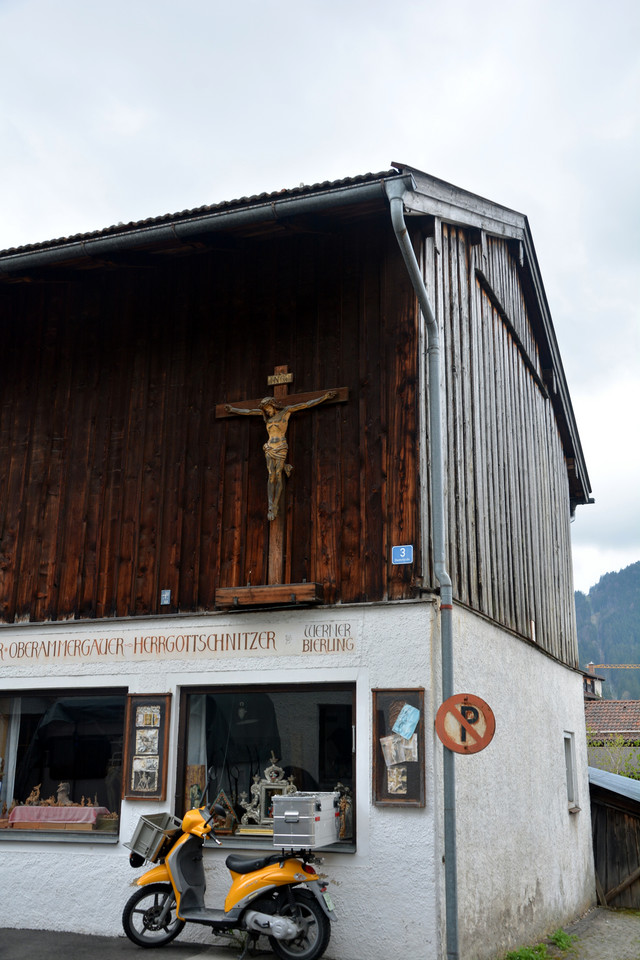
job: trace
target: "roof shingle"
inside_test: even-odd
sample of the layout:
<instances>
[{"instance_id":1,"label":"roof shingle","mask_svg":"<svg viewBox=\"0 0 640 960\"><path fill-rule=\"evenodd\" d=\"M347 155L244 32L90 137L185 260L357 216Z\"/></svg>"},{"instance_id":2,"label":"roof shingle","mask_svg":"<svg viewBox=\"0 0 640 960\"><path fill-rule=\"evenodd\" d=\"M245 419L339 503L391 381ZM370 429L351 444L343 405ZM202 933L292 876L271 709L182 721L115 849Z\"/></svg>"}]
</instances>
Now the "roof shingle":
<instances>
[{"instance_id":1,"label":"roof shingle","mask_svg":"<svg viewBox=\"0 0 640 960\"><path fill-rule=\"evenodd\" d=\"M601 700L590 700L585 703L585 710L586 724L590 731L600 734L640 734L640 700L619 700L615 701Z\"/></svg>"}]
</instances>

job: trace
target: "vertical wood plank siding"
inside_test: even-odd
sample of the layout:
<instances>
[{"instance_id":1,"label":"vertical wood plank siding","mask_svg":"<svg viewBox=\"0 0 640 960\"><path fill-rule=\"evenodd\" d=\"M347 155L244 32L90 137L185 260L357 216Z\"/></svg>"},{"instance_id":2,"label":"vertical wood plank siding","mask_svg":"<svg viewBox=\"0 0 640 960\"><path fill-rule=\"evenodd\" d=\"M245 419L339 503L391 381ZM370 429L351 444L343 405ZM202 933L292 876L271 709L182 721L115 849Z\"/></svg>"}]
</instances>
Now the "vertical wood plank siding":
<instances>
[{"instance_id":1,"label":"vertical wood plank siding","mask_svg":"<svg viewBox=\"0 0 640 960\"><path fill-rule=\"evenodd\" d=\"M1 302L0 315L6 365L0 388L0 604L4 622L133 615L160 612L160 590L171 588L172 608L187 611L213 609L216 587L265 583L268 534L264 423L258 417L215 419L216 403L268 395L267 378L276 364L287 363L294 374L293 391L348 386L349 401L293 415L289 428L290 460L294 466L285 505L288 581L322 581L327 603L414 596L413 569L388 563L389 544L412 542L419 552L417 480L416 307L388 220L356 229L237 244L233 250L169 259L165 268L79 272L75 281L14 286Z\"/></svg>"},{"instance_id":2,"label":"vertical wood plank siding","mask_svg":"<svg viewBox=\"0 0 640 960\"><path fill-rule=\"evenodd\" d=\"M435 240L425 240L425 278L438 314L444 343L445 435L447 439L447 517L450 565L455 598L536 642L566 663L577 665L570 544L568 480L564 454L551 403L541 383L540 363L519 279L517 266L505 241L488 239L484 254L481 244L470 245L463 229L442 225L439 251Z\"/></svg>"},{"instance_id":3,"label":"vertical wood plank siding","mask_svg":"<svg viewBox=\"0 0 640 960\"><path fill-rule=\"evenodd\" d=\"M607 894L615 890L640 868L640 819L637 802L591 785L591 811L595 865L597 874L603 889ZM613 908L640 909L640 879L636 879L608 901Z\"/></svg>"},{"instance_id":4,"label":"vertical wood plank siding","mask_svg":"<svg viewBox=\"0 0 640 960\"><path fill-rule=\"evenodd\" d=\"M347 385L350 401L296 414L289 424L290 461L294 467L284 508L286 534L285 579L323 582L326 603L413 597L417 581L435 589L429 527L428 476L418 478L418 329L416 303L388 221L372 219L364 226L339 226L331 233L239 241L230 248L170 258L164 268L79 271L75 281L14 287L0 301L5 367L0 389L0 615L3 621L125 616L160 612L160 590L171 589L173 611L212 610L217 587L266 583L269 527L266 516L265 428L258 417L215 419L215 404L268 395L266 379L276 364L289 364L296 392ZM507 241L468 235L463 229L444 225L423 242L425 281L442 331L445 434L447 447L446 520L450 567L456 599L529 638L533 620L538 644L572 665L576 662L566 465L551 403L545 394L537 349L516 261ZM415 565L392 566L391 545L413 543Z\"/></svg>"}]
</instances>

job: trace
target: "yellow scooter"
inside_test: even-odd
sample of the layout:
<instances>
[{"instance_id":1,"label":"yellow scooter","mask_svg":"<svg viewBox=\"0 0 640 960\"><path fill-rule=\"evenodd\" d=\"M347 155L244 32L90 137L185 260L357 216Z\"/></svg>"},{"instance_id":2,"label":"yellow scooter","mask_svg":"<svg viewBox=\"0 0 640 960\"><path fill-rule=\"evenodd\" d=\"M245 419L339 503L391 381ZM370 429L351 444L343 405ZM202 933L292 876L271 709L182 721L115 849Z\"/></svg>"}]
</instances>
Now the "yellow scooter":
<instances>
[{"instance_id":1,"label":"yellow scooter","mask_svg":"<svg viewBox=\"0 0 640 960\"><path fill-rule=\"evenodd\" d=\"M202 853L205 838L209 836L219 845L213 827L214 817L227 815L225 809L216 803L187 811L181 824L156 852L146 857L134 850L129 857L132 867L140 867L148 858L159 863L134 881L139 888L131 897L124 908L122 920L125 933L135 944L144 947L157 947L171 942L188 922L209 926L214 934L228 933L234 930L247 931L242 959L260 935L268 937L274 953L283 960L317 960L325 951L329 942L334 909L325 881L320 878L311 864L319 862L309 850L290 851L249 858L232 854L225 861L233 879L222 910L204 906L204 896L206 887Z\"/></svg>"}]
</instances>

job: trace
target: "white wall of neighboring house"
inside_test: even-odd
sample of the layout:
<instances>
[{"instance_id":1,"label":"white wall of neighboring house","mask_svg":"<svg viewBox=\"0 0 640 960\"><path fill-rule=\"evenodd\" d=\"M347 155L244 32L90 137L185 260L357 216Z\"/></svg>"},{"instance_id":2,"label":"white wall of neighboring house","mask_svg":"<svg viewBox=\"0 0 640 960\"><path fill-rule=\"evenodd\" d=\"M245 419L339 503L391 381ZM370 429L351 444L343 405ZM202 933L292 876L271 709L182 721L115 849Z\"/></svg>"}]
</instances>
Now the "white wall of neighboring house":
<instances>
[{"instance_id":1,"label":"white wall of neighboring house","mask_svg":"<svg viewBox=\"0 0 640 960\"><path fill-rule=\"evenodd\" d=\"M581 674L558 663L525 642L472 613L456 607L454 617L456 689L475 693L492 706L496 717L496 731L491 745L480 753L456 758L461 936L461 956L481 960L495 956L499 950L486 946L496 939L499 949L554 931L570 916L582 914L595 900L595 892L582 683ZM578 812L568 811L564 740L566 733L574 734Z\"/></svg>"}]
</instances>

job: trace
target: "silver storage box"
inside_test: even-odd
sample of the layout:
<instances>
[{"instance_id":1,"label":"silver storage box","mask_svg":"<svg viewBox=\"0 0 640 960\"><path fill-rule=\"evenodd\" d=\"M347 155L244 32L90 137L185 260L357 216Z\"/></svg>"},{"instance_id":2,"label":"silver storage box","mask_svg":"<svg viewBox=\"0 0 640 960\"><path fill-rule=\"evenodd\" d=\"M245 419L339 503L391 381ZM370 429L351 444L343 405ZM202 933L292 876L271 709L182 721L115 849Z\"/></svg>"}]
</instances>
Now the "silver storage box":
<instances>
[{"instance_id":1,"label":"silver storage box","mask_svg":"<svg viewBox=\"0 0 640 960\"><path fill-rule=\"evenodd\" d=\"M273 844L278 848L310 849L327 846L337 842L339 838L339 792L299 792L294 794L273 796Z\"/></svg>"},{"instance_id":2,"label":"silver storage box","mask_svg":"<svg viewBox=\"0 0 640 960\"><path fill-rule=\"evenodd\" d=\"M132 838L129 842L124 845L147 860L155 862L165 853L171 842L181 829L182 820L168 813L160 813L140 817Z\"/></svg>"}]
</instances>

